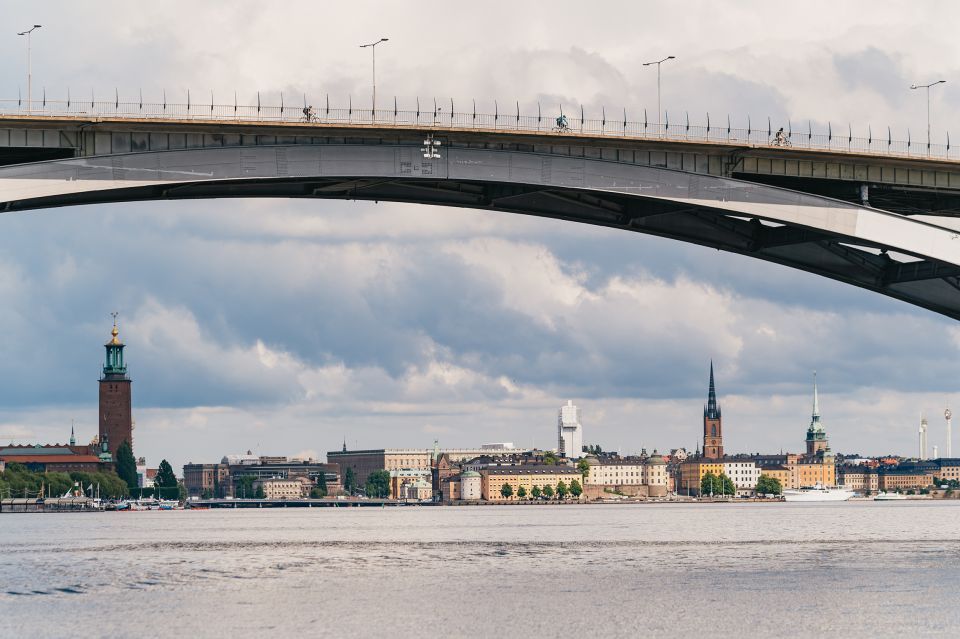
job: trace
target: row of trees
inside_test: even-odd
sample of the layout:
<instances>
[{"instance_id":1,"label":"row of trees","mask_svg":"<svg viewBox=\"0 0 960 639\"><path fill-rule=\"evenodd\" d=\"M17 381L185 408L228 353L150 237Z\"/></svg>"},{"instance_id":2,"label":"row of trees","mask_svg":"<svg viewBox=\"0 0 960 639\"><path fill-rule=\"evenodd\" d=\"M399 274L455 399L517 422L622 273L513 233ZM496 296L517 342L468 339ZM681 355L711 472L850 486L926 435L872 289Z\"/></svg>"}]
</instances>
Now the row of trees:
<instances>
[{"instance_id":1,"label":"row of trees","mask_svg":"<svg viewBox=\"0 0 960 639\"><path fill-rule=\"evenodd\" d=\"M716 474L708 471L701 479L700 490L701 495L720 496L732 496L736 494L736 487L732 479L724 473ZM754 492L759 495L772 494L777 495L782 494L782 486L780 480L765 474L760 475Z\"/></svg>"},{"instance_id":2,"label":"row of trees","mask_svg":"<svg viewBox=\"0 0 960 639\"><path fill-rule=\"evenodd\" d=\"M121 498L129 496L129 486L117 474L106 472L89 473L85 472L34 472L17 463L9 463L0 475L0 496L7 497L37 496L42 493L56 496L60 496L73 489L75 483L89 496L89 488L93 486L94 492L99 484L100 497L111 498Z\"/></svg>"},{"instance_id":3,"label":"row of trees","mask_svg":"<svg viewBox=\"0 0 960 639\"><path fill-rule=\"evenodd\" d=\"M701 495L720 496L731 496L736 494L736 488L734 482L724 472L717 475L712 472L707 472L701 479L701 484L700 491Z\"/></svg>"},{"instance_id":4,"label":"row of trees","mask_svg":"<svg viewBox=\"0 0 960 639\"><path fill-rule=\"evenodd\" d=\"M550 484L543 487L535 486L530 490L529 497L535 499L539 499L543 498L550 499L555 496L559 499L565 499L569 495L575 498L579 498L583 491L582 486L578 480L574 479L568 484L560 480L554 489ZM519 486L515 494L513 487L508 483L504 483L501 488L500 493L505 498L509 498L516 494L517 498L525 500L528 496L528 492L524 486Z\"/></svg>"}]
</instances>

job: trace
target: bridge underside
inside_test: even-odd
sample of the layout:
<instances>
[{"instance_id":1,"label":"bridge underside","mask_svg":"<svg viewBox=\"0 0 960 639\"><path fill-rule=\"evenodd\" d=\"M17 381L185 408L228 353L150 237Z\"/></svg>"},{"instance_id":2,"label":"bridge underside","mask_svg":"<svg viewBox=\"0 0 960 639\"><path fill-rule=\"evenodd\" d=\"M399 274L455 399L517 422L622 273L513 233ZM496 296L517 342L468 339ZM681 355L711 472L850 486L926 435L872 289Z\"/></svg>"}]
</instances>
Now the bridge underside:
<instances>
[{"instance_id":1,"label":"bridge underside","mask_svg":"<svg viewBox=\"0 0 960 639\"><path fill-rule=\"evenodd\" d=\"M873 209L775 187L667 170L579 160L566 167L556 159L511 152L451 150L441 162L418 161L416 149L344 147L339 154L326 149L314 158L302 158L308 171L278 147L219 156L209 150L167 152L41 162L0 168L0 210L12 211L94 203L234 197L276 197L407 202L519 213L618 228L706 246L792 267L887 295L960 320L960 241L953 231Z\"/></svg>"}]
</instances>

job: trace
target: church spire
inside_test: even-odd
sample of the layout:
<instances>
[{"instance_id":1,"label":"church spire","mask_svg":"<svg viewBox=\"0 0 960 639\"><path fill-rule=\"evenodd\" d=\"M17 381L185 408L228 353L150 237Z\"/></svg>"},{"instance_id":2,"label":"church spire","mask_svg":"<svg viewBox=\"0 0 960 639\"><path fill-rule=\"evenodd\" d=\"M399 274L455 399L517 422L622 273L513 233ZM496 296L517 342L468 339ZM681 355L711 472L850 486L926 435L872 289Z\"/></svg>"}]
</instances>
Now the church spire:
<instances>
[{"instance_id":1,"label":"church spire","mask_svg":"<svg viewBox=\"0 0 960 639\"><path fill-rule=\"evenodd\" d=\"M708 400L704 410L704 417L708 419L718 419L720 416L720 409L717 401L714 377L714 372L712 359L711 358L710 367L709 383L708 396Z\"/></svg>"},{"instance_id":2,"label":"church spire","mask_svg":"<svg viewBox=\"0 0 960 639\"><path fill-rule=\"evenodd\" d=\"M74 421L72 418L71 423L71 434L70 438L69 443L70 446L74 446L76 445L76 441L74 427Z\"/></svg>"},{"instance_id":3,"label":"church spire","mask_svg":"<svg viewBox=\"0 0 960 639\"><path fill-rule=\"evenodd\" d=\"M817 378L816 371L813 372L814 381L813 406L810 424L808 428L806 442L808 455L829 451L829 445L824 425L821 421L819 402Z\"/></svg>"}]
</instances>

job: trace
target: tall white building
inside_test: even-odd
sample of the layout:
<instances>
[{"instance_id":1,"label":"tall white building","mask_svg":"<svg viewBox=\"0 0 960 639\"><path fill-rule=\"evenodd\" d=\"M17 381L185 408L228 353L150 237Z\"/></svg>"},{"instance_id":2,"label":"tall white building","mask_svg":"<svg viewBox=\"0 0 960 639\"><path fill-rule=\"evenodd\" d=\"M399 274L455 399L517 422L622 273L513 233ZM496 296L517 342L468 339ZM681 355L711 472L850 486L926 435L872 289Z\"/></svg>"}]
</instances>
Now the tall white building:
<instances>
[{"instance_id":1,"label":"tall white building","mask_svg":"<svg viewBox=\"0 0 960 639\"><path fill-rule=\"evenodd\" d=\"M928 423L925 417L921 413L921 419L919 431L919 459L923 460L927 459L927 446L928 442L927 438L928 430Z\"/></svg>"},{"instance_id":2,"label":"tall white building","mask_svg":"<svg viewBox=\"0 0 960 639\"><path fill-rule=\"evenodd\" d=\"M580 420L580 412L578 407L574 405L572 401L568 400L567 404L560 409L558 420L558 452L563 456L570 458L576 458L581 457L583 444L582 433L582 426Z\"/></svg>"}]
</instances>

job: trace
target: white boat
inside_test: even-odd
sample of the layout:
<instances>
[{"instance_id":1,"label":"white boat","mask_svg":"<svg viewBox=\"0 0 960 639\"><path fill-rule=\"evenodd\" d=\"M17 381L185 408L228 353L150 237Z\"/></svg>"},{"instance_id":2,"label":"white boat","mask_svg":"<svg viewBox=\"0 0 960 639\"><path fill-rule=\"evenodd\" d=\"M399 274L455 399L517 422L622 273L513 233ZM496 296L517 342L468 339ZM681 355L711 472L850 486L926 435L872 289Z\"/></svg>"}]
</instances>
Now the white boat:
<instances>
[{"instance_id":1,"label":"white boat","mask_svg":"<svg viewBox=\"0 0 960 639\"><path fill-rule=\"evenodd\" d=\"M875 501L886 501L901 500L905 500L908 498L906 496L898 493L880 492L874 498Z\"/></svg>"},{"instance_id":2,"label":"white boat","mask_svg":"<svg viewBox=\"0 0 960 639\"><path fill-rule=\"evenodd\" d=\"M802 487L799 489L789 489L783 491L783 497L785 501L809 502L846 501L855 495L853 491L837 487L826 487L820 484L808 487Z\"/></svg>"}]
</instances>

